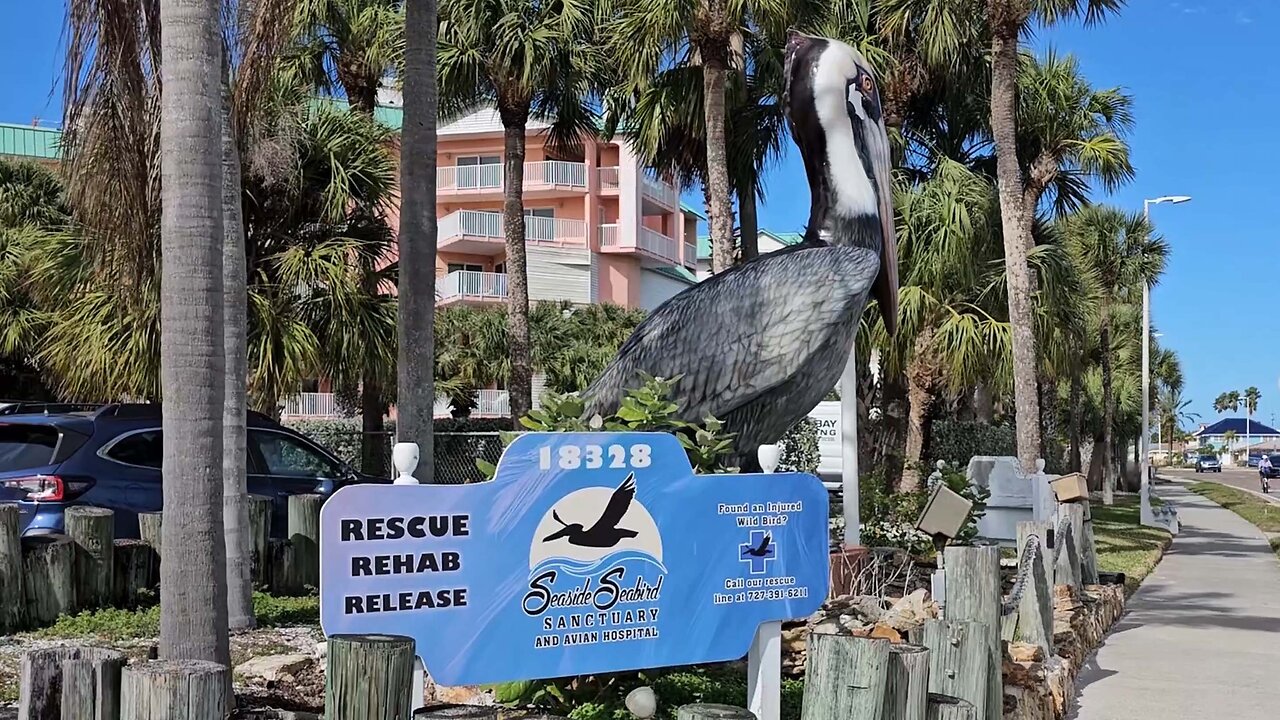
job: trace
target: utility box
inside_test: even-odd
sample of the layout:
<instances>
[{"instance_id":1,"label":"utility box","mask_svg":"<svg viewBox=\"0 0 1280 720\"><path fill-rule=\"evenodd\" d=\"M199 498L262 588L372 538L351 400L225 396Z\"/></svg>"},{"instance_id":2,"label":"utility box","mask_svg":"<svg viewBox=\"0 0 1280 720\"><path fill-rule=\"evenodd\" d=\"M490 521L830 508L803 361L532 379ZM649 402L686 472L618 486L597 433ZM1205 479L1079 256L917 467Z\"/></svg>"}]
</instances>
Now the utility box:
<instances>
[{"instance_id":1,"label":"utility box","mask_svg":"<svg viewBox=\"0 0 1280 720\"><path fill-rule=\"evenodd\" d=\"M1080 473L1071 473L1058 478L1050 482L1057 500L1061 503L1087 502L1089 498L1087 483L1085 476Z\"/></svg>"},{"instance_id":2,"label":"utility box","mask_svg":"<svg viewBox=\"0 0 1280 720\"><path fill-rule=\"evenodd\" d=\"M940 482L933 491L917 523L917 528L932 537L942 536L948 538L955 538L964 526L972 509L972 502L952 490L944 483Z\"/></svg>"}]
</instances>

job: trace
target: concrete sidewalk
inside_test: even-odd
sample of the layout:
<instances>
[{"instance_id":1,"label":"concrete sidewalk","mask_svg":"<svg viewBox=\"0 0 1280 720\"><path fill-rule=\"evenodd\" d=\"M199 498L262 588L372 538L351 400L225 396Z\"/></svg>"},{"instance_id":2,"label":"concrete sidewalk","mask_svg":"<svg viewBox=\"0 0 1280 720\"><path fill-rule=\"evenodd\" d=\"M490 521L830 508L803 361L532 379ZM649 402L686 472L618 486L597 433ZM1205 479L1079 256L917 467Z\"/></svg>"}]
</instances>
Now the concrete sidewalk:
<instances>
[{"instance_id":1,"label":"concrete sidewalk","mask_svg":"<svg viewBox=\"0 0 1280 720\"><path fill-rule=\"evenodd\" d=\"M1198 720L1221 717L1236 720L1271 720L1280 716L1280 563L1258 528L1234 514L1176 484L1159 486L1159 494L1176 504L1182 525L1180 533L1167 555L1130 601L1127 613L1081 673L1074 717L1078 720Z\"/></svg>"}]
</instances>

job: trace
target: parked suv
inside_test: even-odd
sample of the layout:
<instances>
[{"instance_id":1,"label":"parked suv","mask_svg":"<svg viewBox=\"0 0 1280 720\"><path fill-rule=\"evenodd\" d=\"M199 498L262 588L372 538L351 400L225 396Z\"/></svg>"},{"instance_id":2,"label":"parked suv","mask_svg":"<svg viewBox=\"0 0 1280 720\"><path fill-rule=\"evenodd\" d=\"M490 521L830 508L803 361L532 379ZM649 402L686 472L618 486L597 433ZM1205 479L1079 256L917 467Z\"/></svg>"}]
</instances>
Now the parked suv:
<instances>
[{"instance_id":1,"label":"parked suv","mask_svg":"<svg viewBox=\"0 0 1280 720\"><path fill-rule=\"evenodd\" d=\"M24 536L63 534L63 511L71 505L93 505L114 510L116 537L138 537L137 513L162 510L161 474L162 438L160 405L112 404L88 411L49 406L46 413L31 407L11 406L0 409L0 502L17 502L20 514L20 526ZM250 412L247 419L248 493L273 498L272 536L285 536L288 496L314 492L326 495L349 483L388 481L359 474L320 445L261 414Z\"/></svg>"},{"instance_id":2,"label":"parked suv","mask_svg":"<svg viewBox=\"0 0 1280 720\"><path fill-rule=\"evenodd\" d=\"M1195 464L1195 472L1221 472L1221 465L1219 460L1216 456L1210 455L1199 455Z\"/></svg>"}]
</instances>

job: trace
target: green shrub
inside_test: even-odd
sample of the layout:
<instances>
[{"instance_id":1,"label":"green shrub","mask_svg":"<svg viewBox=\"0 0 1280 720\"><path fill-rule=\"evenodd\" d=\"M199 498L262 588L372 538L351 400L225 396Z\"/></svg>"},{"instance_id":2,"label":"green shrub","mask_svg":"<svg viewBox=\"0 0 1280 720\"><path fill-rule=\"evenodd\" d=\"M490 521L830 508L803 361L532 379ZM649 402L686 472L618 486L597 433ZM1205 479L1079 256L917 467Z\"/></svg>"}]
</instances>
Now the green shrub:
<instances>
[{"instance_id":1,"label":"green shrub","mask_svg":"<svg viewBox=\"0 0 1280 720\"><path fill-rule=\"evenodd\" d=\"M861 537L863 544L869 546L897 547L918 555L930 555L935 550L931 538L915 529L915 525L928 500L932 487L924 487L912 492L893 492L883 472L878 471L860 477L859 513L862 524ZM961 544L970 542L977 537L977 522L984 515L989 491L970 486L965 472L952 464L940 469L941 479L952 490L972 501L973 507L970 517L960 534L954 541ZM931 477L929 470L921 469L921 478Z\"/></svg>"},{"instance_id":2,"label":"green shrub","mask_svg":"<svg viewBox=\"0 0 1280 720\"><path fill-rule=\"evenodd\" d=\"M786 432L782 440L782 451L778 468L779 472L804 472L816 475L820 460L817 422L807 417L802 419Z\"/></svg>"},{"instance_id":3,"label":"green shrub","mask_svg":"<svg viewBox=\"0 0 1280 720\"><path fill-rule=\"evenodd\" d=\"M52 638L77 638L94 637L112 641L156 637L159 632L160 609L158 604L136 610L109 608L62 616L52 625L36 632L37 637ZM255 616L260 627L272 627L292 625L313 625L319 622L319 599L315 596L292 598L273 596L255 591L253 598Z\"/></svg>"},{"instance_id":4,"label":"green shrub","mask_svg":"<svg viewBox=\"0 0 1280 720\"><path fill-rule=\"evenodd\" d=\"M933 423L929 454L931 461L943 460L956 467L966 467L973 456L1016 456L1016 440L1014 428L1010 425L995 425L979 422L948 420L940 420Z\"/></svg>"}]
</instances>

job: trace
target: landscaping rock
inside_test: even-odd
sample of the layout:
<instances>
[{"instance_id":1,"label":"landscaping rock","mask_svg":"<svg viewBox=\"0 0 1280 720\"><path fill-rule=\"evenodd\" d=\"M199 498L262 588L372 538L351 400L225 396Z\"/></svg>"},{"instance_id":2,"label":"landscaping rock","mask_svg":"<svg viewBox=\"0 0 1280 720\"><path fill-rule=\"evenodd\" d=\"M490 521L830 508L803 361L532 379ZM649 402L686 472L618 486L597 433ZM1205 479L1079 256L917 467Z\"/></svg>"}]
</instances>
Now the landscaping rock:
<instances>
[{"instance_id":1,"label":"landscaping rock","mask_svg":"<svg viewBox=\"0 0 1280 720\"><path fill-rule=\"evenodd\" d=\"M305 670L309 669L316 664L316 659L310 655L294 654L270 655L252 658L236 666L235 673L247 678L258 678L269 683L280 682L286 680L290 680Z\"/></svg>"},{"instance_id":2,"label":"landscaping rock","mask_svg":"<svg viewBox=\"0 0 1280 720\"><path fill-rule=\"evenodd\" d=\"M899 600L880 618L880 622L889 626L900 632L907 632L922 626L928 621L939 616L937 604L930 598L928 591L920 589Z\"/></svg>"}]
</instances>

